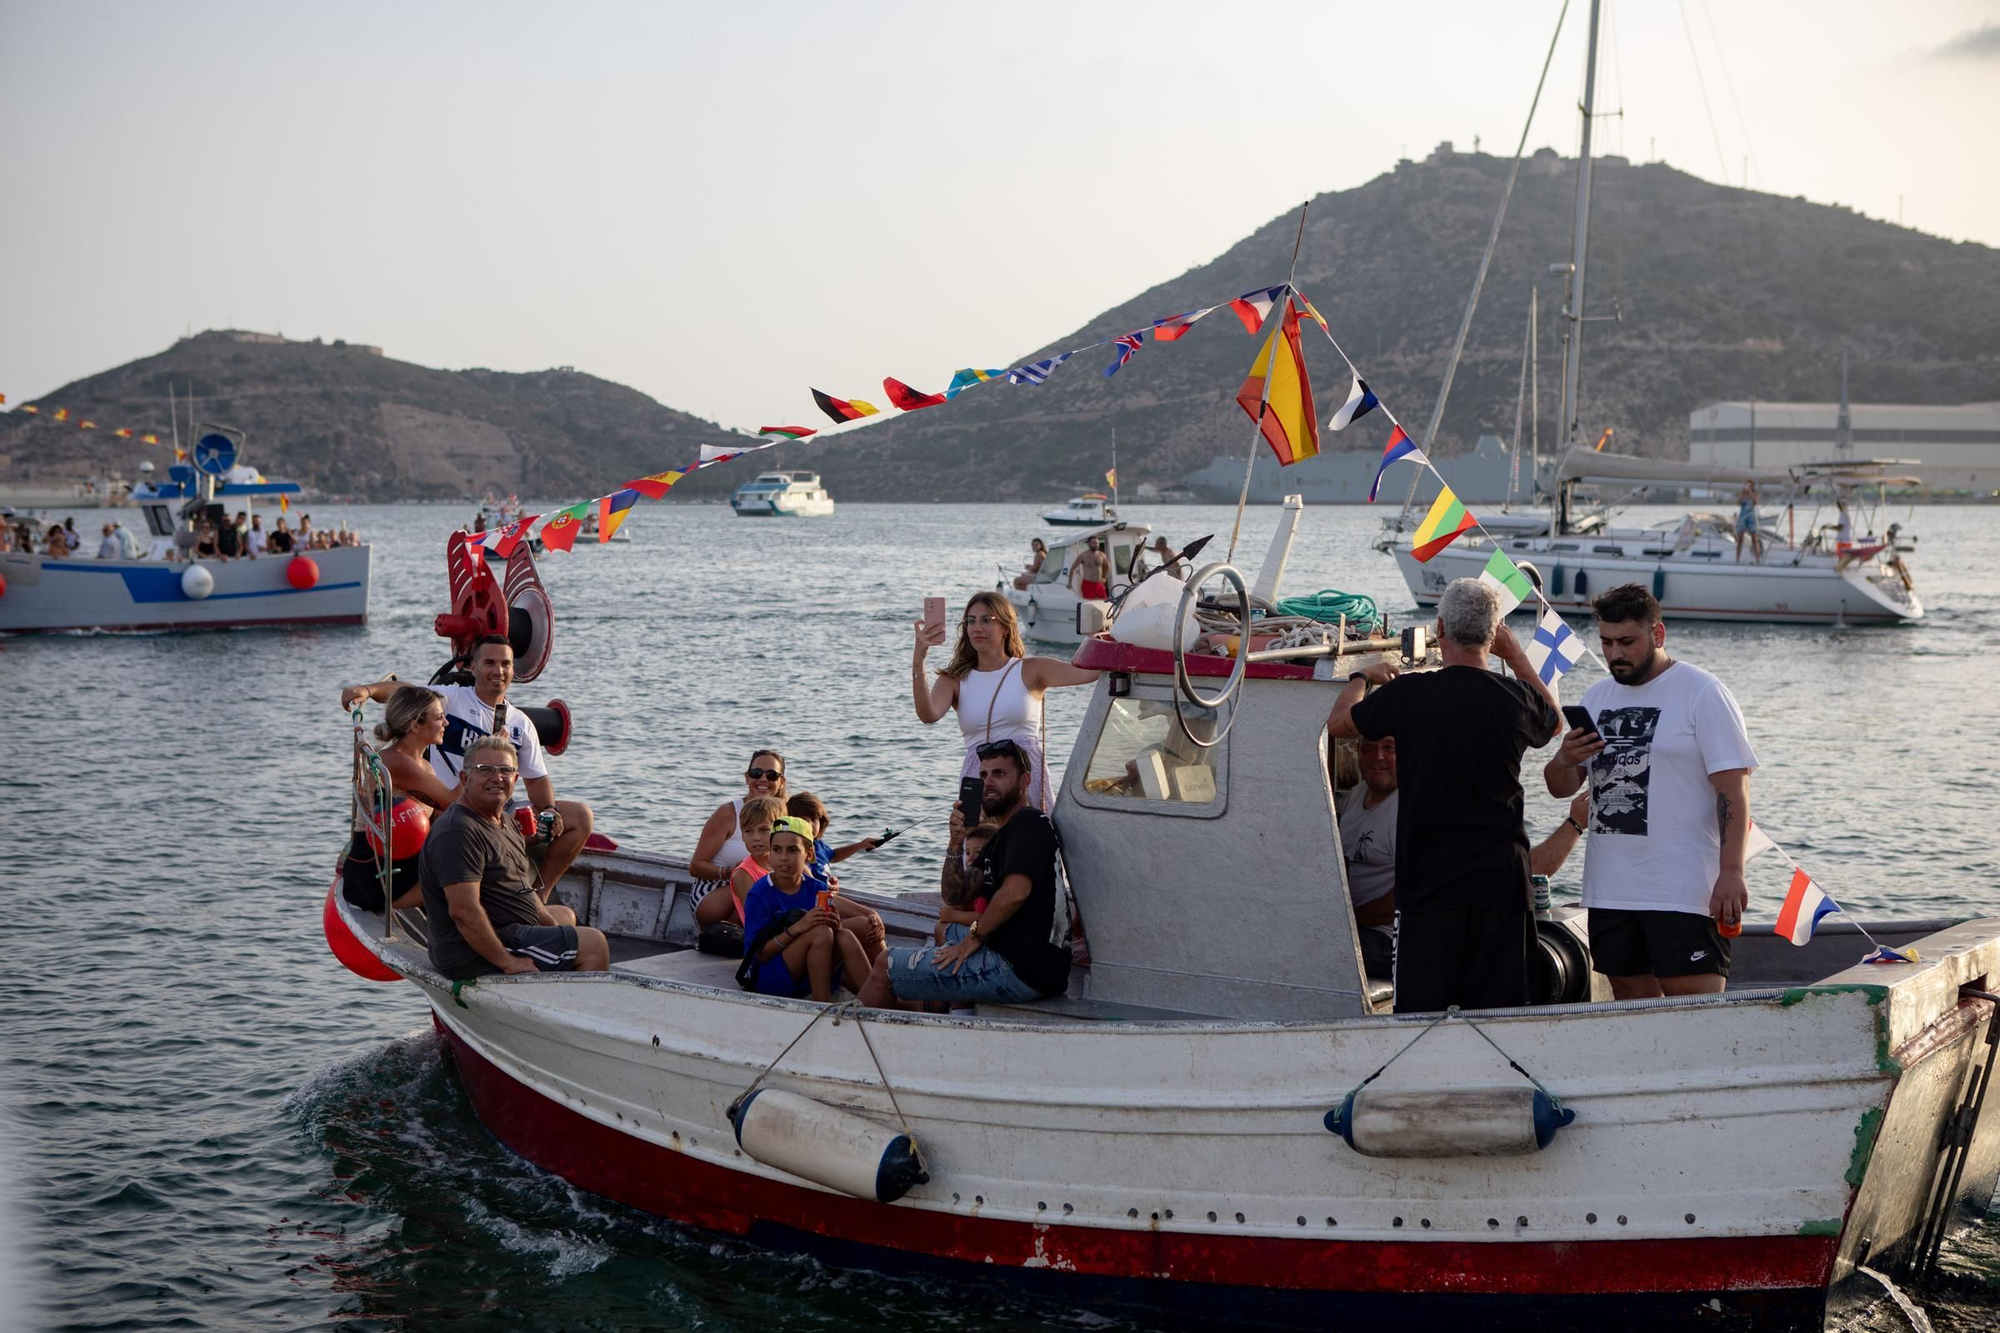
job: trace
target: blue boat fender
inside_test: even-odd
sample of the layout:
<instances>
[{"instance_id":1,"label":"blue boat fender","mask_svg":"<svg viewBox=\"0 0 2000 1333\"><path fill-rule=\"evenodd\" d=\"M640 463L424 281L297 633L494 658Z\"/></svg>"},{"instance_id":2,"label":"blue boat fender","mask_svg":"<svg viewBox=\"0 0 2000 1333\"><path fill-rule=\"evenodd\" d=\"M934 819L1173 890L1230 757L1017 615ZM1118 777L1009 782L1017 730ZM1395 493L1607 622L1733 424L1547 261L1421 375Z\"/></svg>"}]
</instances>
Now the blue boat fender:
<instances>
[{"instance_id":1,"label":"blue boat fender","mask_svg":"<svg viewBox=\"0 0 2000 1333\"><path fill-rule=\"evenodd\" d=\"M1666 588L1667 576L1663 567L1656 567L1652 581L1652 592L1656 601L1664 598Z\"/></svg>"},{"instance_id":2,"label":"blue boat fender","mask_svg":"<svg viewBox=\"0 0 2000 1333\"><path fill-rule=\"evenodd\" d=\"M1459 1156L1511 1156L1546 1150L1560 1129L1574 1121L1576 1114L1539 1088L1395 1091L1359 1087L1324 1115L1324 1126L1363 1156L1392 1158L1429 1158Z\"/></svg>"},{"instance_id":3,"label":"blue boat fender","mask_svg":"<svg viewBox=\"0 0 2000 1333\"><path fill-rule=\"evenodd\" d=\"M782 1089L759 1088L742 1099L729 1111L738 1145L752 1160L857 1198L891 1204L913 1188L930 1180L912 1137L858 1114Z\"/></svg>"},{"instance_id":4,"label":"blue boat fender","mask_svg":"<svg viewBox=\"0 0 2000 1333\"><path fill-rule=\"evenodd\" d=\"M1559 562L1554 565L1550 580L1549 592L1551 596L1559 597L1564 595L1566 588L1566 572L1564 566Z\"/></svg>"}]
</instances>

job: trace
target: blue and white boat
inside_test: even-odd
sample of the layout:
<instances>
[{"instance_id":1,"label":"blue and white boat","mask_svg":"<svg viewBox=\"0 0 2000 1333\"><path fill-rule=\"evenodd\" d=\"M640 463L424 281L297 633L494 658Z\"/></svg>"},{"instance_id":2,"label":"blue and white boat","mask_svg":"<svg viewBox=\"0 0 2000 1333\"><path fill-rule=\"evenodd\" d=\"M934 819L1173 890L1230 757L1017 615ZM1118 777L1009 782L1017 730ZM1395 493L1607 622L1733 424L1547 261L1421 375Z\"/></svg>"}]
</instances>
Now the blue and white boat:
<instances>
[{"instance_id":1,"label":"blue and white boat","mask_svg":"<svg viewBox=\"0 0 2000 1333\"><path fill-rule=\"evenodd\" d=\"M816 472L763 472L736 490L731 499L732 506L739 517L824 517L833 515L835 505Z\"/></svg>"},{"instance_id":2,"label":"blue and white boat","mask_svg":"<svg viewBox=\"0 0 2000 1333\"><path fill-rule=\"evenodd\" d=\"M182 527L205 517L220 523L231 509L248 508L257 500L298 494L297 482L232 479L241 433L207 425L197 435L190 465L176 464L167 482L137 486L129 498L144 521L151 550L137 559L94 558L83 553L62 558L19 552L0 553L0 633L94 630L136 632L272 626L362 624L367 615L372 550L364 545L235 559L185 558L173 540Z\"/></svg>"}]
</instances>

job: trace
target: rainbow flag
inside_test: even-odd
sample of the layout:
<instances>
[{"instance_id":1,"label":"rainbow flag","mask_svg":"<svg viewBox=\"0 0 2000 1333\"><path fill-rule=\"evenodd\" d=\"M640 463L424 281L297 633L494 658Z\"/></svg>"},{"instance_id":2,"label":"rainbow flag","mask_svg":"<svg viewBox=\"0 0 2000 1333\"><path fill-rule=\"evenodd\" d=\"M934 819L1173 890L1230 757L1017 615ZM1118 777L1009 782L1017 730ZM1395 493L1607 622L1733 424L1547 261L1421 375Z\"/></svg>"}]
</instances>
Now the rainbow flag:
<instances>
[{"instance_id":1,"label":"rainbow flag","mask_svg":"<svg viewBox=\"0 0 2000 1333\"><path fill-rule=\"evenodd\" d=\"M1842 910L1834 899L1820 888L1803 869L1796 868L1773 932L1787 939L1796 946L1802 946L1810 940L1819 920L1825 916Z\"/></svg>"},{"instance_id":2,"label":"rainbow flag","mask_svg":"<svg viewBox=\"0 0 2000 1333\"><path fill-rule=\"evenodd\" d=\"M1283 467L1319 453L1318 423L1300 340L1299 309L1287 300L1283 318L1273 328L1237 395L1236 401L1259 425L1261 433Z\"/></svg>"},{"instance_id":3,"label":"rainbow flag","mask_svg":"<svg viewBox=\"0 0 2000 1333\"><path fill-rule=\"evenodd\" d=\"M1418 562L1427 562L1446 547L1460 534L1476 526L1476 522L1448 486L1444 486L1412 538L1412 554Z\"/></svg>"}]
</instances>

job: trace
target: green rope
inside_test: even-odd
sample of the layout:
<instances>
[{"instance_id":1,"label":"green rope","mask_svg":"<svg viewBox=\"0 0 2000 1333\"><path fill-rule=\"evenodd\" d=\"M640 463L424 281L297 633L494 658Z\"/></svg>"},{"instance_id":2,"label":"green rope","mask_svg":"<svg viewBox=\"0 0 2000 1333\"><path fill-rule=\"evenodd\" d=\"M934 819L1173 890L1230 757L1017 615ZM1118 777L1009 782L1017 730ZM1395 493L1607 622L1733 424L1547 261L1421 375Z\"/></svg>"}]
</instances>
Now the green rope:
<instances>
[{"instance_id":1,"label":"green rope","mask_svg":"<svg viewBox=\"0 0 2000 1333\"><path fill-rule=\"evenodd\" d=\"M1307 618L1326 623L1336 623L1344 616L1351 625L1373 625L1379 623L1381 618L1377 602L1369 596L1329 589L1306 595L1282 599L1275 603L1277 614Z\"/></svg>"}]
</instances>

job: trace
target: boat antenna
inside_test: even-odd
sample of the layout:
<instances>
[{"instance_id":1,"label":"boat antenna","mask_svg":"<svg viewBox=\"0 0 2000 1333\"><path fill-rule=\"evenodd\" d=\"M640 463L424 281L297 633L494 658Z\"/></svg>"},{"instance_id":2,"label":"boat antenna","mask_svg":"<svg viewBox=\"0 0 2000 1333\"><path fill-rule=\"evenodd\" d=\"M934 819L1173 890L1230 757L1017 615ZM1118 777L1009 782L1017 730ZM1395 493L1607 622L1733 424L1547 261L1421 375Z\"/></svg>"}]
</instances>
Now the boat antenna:
<instances>
[{"instance_id":1,"label":"boat antenna","mask_svg":"<svg viewBox=\"0 0 2000 1333\"><path fill-rule=\"evenodd\" d=\"M1495 253L1508 207L1517 179L1525 147L1546 81L1570 2L1564 0L1509 170L1506 184L1492 223L1489 235L1430 417L1418 447L1428 455L1432 449L1489 269ZM1410 486L1397 524L1399 529L1407 519L1414 504L1418 485L1427 472L1425 468L1413 468ZM1595 39L1596 6L1593 0L1592 20L1593 48Z\"/></svg>"},{"instance_id":2,"label":"boat antenna","mask_svg":"<svg viewBox=\"0 0 2000 1333\"><path fill-rule=\"evenodd\" d=\"M1572 255L1567 274L1567 290L1562 316L1565 322L1564 337L1565 344L1562 406L1559 420L1562 446L1565 451L1581 442L1577 408L1580 392L1581 327L1584 319L1586 269L1591 201L1592 169L1591 144L1595 104L1595 92L1600 2L1591 0L1584 94L1580 108L1581 126Z\"/></svg>"},{"instance_id":3,"label":"boat antenna","mask_svg":"<svg viewBox=\"0 0 2000 1333\"><path fill-rule=\"evenodd\" d=\"M1258 455L1257 446L1262 433L1262 417L1264 405L1268 400L1270 377L1267 367L1259 409L1248 453L1245 475L1237 506L1227 558L1233 562L1255 463ZM1309 199L1302 204L1287 281L1281 300L1274 302L1268 320L1283 320L1285 307L1295 290L1296 265L1302 244L1305 223L1311 200Z\"/></svg>"}]
</instances>

